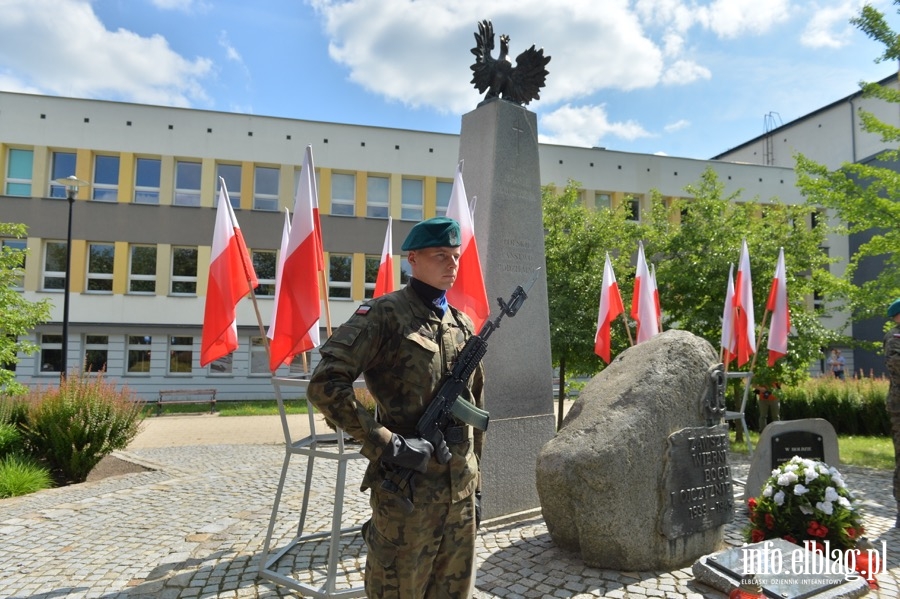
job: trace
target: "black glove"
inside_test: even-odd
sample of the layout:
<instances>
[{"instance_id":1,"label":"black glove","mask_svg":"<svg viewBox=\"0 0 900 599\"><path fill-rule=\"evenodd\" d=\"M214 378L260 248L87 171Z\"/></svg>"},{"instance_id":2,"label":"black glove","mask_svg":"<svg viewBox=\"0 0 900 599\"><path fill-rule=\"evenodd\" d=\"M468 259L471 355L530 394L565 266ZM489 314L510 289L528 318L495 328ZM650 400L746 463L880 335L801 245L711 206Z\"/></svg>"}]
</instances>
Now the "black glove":
<instances>
[{"instance_id":1,"label":"black glove","mask_svg":"<svg viewBox=\"0 0 900 599\"><path fill-rule=\"evenodd\" d=\"M391 440L384 449L381 460L386 463L417 471L422 473L426 472L428 463L434 450L432 444L426 440L416 437L407 439L397 434L392 434Z\"/></svg>"},{"instance_id":2,"label":"black glove","mask_svg":"<svg viewBox=\"0 0 900 599\"><path fill-rule=\"evenodd\" d=\"M476 529L480 527L480 525L482 518L481 495L481 491L476 491L475 496L475 515Z\"/></svg>"}]
</instances>

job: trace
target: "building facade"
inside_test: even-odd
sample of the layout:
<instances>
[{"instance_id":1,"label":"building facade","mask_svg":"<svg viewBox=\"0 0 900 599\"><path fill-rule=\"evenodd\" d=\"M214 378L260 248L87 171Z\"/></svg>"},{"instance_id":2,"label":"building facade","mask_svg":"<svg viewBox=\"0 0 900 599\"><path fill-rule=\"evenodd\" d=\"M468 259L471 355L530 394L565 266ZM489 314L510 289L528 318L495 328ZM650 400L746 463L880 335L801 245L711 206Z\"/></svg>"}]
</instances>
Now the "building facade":
<instances>
[{"instance_id":1,"label":"building facade","mask_svg":"<svg viewBox=\"0 0 900 599\"><path fill-rule=\"evenodd\" d=\"M27 240L2 239L2 243L30 249L20 290L31 301L50 299L51 319L34 332L41 352L23 357L16 368L16 379L27 385L53 384L58 379L62 355L61 338L68 205L63 187L54 180L72 175L90 184L79 189L73 210L68 365L106 371L107 377L149 399L162 389L217 388L221 400L273 397L263 335L272 313L275 271L285 209L291 209L305 146L313 146L328 277L322 324L340 325L373 289L389 215L394 221L395 252L414 223L445 211L458 158L459 136L445 134L186 109L0 92L0 221L27 224ZM792 165L747 164L722 158L710 161L541 144L540 149L541 182L564 186L569 179L581 183L585 203L593 208L631 202L635 219L648 208L652 189L668 198L685 197L684 186L697 181L706 168L713 167L729 193L740 190L744 197L800 204ZM219 176L224 179L260 280L255 303L246 298L238 306L239 349L225 359L200 368L199 350ZM279 375L311 368L317 359L313 351L307 359L279 369ZM406 281L407 267L399 252L394 255L397 287ZM846 256L846 240L836 239L830 252Z\"/></svg>"}]
</instances>

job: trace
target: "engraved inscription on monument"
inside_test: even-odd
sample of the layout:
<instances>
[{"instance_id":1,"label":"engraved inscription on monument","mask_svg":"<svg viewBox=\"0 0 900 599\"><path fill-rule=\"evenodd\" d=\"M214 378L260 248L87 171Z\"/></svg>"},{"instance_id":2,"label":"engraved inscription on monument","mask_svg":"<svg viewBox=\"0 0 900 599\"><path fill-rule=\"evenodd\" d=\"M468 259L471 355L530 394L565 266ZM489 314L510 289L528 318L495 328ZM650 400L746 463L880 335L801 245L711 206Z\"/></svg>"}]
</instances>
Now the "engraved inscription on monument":
<instances>
[{"instance_id":1,"label":"engraved inscription on monument","mask_svg":"<svg viewBox=\"0 0 900 599\"><path fill-rule=\"evenodd\" d=\"M668 438L662 491L664 495L663 512L660 521L660 533L671 539L721 526L733 520L734 504L731 473L727 458L729 444L726 424L710 427L689 427L671 434Z\"/></svg>"},{"instance_id":2,"label":"engraved inscription on monument","mask_svg":"<svg viewBox=\"0 0 900 599\"><path fill-rule=\"evenodd\" d=\"M822 435L810 431L796 430L772 436L771 443L772 467L773 469L788 461L796 455L808 459L825 460L824 441Z\"/></svg>"}]
</instances>

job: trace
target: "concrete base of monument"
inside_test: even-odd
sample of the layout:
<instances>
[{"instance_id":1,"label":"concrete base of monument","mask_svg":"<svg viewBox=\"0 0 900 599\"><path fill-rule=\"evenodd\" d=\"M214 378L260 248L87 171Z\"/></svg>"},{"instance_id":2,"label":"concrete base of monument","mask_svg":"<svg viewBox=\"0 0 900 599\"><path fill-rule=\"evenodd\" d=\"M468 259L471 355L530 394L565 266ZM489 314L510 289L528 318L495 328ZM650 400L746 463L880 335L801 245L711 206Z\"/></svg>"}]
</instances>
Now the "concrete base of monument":
<instances>
[{"instance_id":1,"label":"concrete base of monument","mask_svg":"<svg viewBox=\"0 0 900 599\"><path fill-rule=\"evenodd\" d=\"M867 594L870 588L868 582L857 573L848 571L845 565L782 539L776 539L735 548L701 557L692 565L692 573L697 581L728 594L739 586L743 578L754 578L762 587L766 597L785 599L852 599Z\"/></svg>"}]
</instances>

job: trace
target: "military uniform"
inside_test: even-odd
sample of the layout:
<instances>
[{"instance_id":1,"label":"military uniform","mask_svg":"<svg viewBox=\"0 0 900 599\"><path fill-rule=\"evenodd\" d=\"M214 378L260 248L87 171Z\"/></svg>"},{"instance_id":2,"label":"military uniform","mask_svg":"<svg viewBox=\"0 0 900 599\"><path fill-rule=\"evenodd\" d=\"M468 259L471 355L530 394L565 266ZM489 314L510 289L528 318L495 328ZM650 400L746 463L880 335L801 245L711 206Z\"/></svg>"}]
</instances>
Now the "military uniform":
<instances>
[{"instance_id":1,"label":"military uniform","mask_svg":"<svg viewBox=\"0 0 900 599\"><path fill-rule=\"evenodd\" d=\"M900 324L896 324L886 335L884 341L884 350L886 366L890 380L890 384L887 402L887 409L890 416L893 440L895 451L895 469L893 481L893 492L895 500L900 504ZM898 525L900 525L900 512L898 512ZM897 306L900 300L891 306ZM888 313L892 318L897 312L893 314ZM896 308L900 311L900 305Z\"/></svg>"},{"instance_id":2,"label":"military uniform","mask_svg":"<svg viewBox=\"0 0 900 599\"><path fill-rule=\"evenodd\" d=\"M464 425L454 426L445 436L452 457L448 464L441 464L432 456L424 473L414 473L408 484L379 460L392 433L413 437L416 424L436 392L441 378L451 367L474 328L469 317L450 306L443 314L429 307L410 284L403 289L364 303L320 348L322 359L312 375L308 388L308 398L330 420L362 444L361 453L370 460L360 490L369 490L373 515L363 528L368 549L365 579L367 596L375 598L468 597L474 587L475 493L480 484L478 463L482 446L482 433ZM377 419L355 401L352 384L361 373L377 405ZM479 366L471 377L468 401L483 408L483 369ZM385 478L402 487L401 494L413 500L414 510L407 514L397 496L381 487Z\"/></svg>"}]
</instances>

